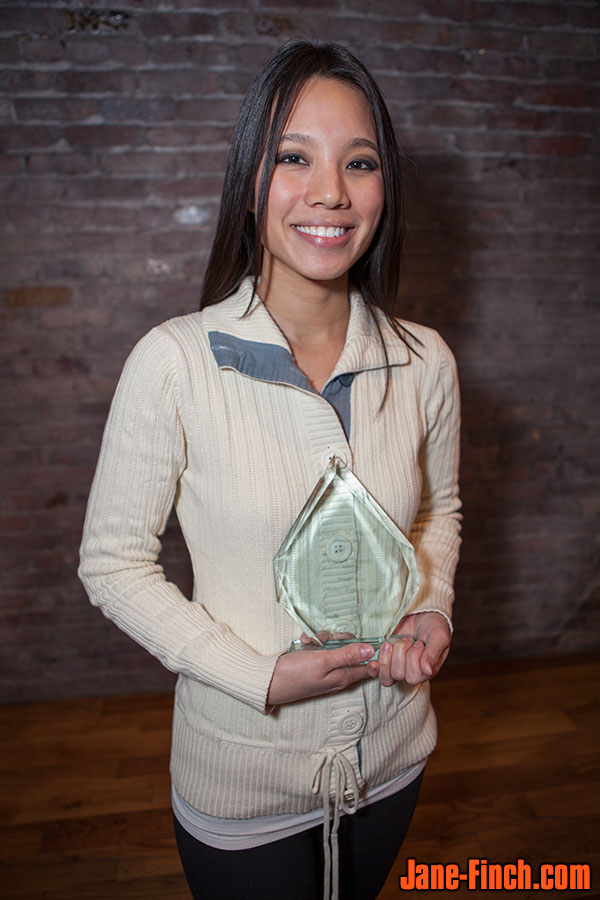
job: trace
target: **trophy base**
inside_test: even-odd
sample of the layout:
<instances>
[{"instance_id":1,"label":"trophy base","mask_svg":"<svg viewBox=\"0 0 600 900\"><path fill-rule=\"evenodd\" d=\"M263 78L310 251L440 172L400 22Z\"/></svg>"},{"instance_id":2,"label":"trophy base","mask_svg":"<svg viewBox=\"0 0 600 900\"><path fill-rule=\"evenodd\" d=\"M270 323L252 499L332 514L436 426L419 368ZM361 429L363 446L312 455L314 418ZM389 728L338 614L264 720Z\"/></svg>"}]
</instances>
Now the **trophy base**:
<instances>
[{"instance_id":1,"label":"trophy base","mask_svg":"<svg viewBox=\"0 0 600 900\"><path fill-rule=\"evenodd\" d=\"M300 639L292 641L290 647L290 651L302 651L329 650L338 649L351 644L358 643L364 643L373 646L375 652L373 656L370 660L366 660L365 663L377 659L380 648L386 641L393 644L399 640L406 637L412 638L413 644L416 639L414 635L410 634L395 634L387 638L383 637L371 638L357 638L331 639L324 641L321 645L315 642L305 643Z\"/></svg>"}]
</instances>

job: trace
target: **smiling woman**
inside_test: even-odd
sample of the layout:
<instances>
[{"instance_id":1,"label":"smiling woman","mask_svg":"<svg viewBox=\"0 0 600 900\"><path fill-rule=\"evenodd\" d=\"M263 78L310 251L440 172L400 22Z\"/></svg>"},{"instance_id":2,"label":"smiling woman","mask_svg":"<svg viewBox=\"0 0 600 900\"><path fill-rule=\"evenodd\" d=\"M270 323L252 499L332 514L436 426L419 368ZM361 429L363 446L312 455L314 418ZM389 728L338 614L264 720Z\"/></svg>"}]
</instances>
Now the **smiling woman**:
<instances>
[{"instance_id":1,"label":"smiling woman","mask_svg":"<svg viewBox=\"0 0 600 900\"><path fill-rule=\"evenodd\" d=\"M436 728L428 687L447 657L460 525L458 490L458 393L453 356L436 332L395 318L403 227L400 156L388 112L375 81L357 59L341 46L298 42L283 47L258 75L244 101L232 141L218 221L199 312L166 322L142 338L128 359L113 402L86 517L80 572L92 602L178 675L171 760L176 837L185 872L195 900L257 898L375 900L408 829L426 759L436 743ZM415 550L420 586L392 637L378 653L361 638L340 647L289 652L292 640L306 647L308 639L276 598L273 559L331 459L345 466ZM333 534L325 516L317 523L324 554L315 554L320 581L314 601L335 604L367 577L353 544L367 539L353 508ZM159 564L160 538L175 505L195 571L192 603L167 579ZM349 551L331 559L332 543Z\"/></svg>"},{"instance_id":2,"label":"smiling woman","mask_svg":"<svg viewBox=\"0 0 600 900\"><path fill-rule=\"evenodd\" d=\"M296 362L319 392L323 388L343 348L349 315L348 284L350 270L369 248L379 223L384 205L384 189L374 121L363 94L351 85L335 79L313 78L303 86L293 106L282 137L270 185L264 229L260 295L268 310L287 337ZM303 302L305 307L304 313L298 308Z\"/></svg>"},{"instance_id":3,"label":"smiling woman","mask_svg":"<svg viewBox=\"0 0 600 900\"><path fill-rule=\"evenodd\" d=\"M321 293L336 294L340 303L347 308L348 272L369 247L379 223L384 204L384 190L374 124L364 96L355 88L338 80L317 78L309 81L302 89L293 107L282 138L269 190L266 221L263 236L264 255L262 275L267 284L261 288L261 297L270 307L291 290L314 291L316 281L321 285Z\"/></svg>"}]
</instances>

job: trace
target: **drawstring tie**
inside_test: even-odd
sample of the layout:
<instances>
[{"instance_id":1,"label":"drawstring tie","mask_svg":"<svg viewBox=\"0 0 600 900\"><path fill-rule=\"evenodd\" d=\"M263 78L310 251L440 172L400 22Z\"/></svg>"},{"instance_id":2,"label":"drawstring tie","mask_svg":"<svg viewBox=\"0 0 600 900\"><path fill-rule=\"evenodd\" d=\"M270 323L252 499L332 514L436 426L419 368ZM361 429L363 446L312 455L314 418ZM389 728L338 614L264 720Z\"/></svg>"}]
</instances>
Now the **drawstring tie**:
<instances>
[{"instance_id":1,"label":"drawstring tie","mask_svg":"<svg viewBox=\"0 0 600 900\"><path fill-rule=\"evenodd\" d=\"M343 753L329 748L315 773L311 790L313 794L320 794L323 802L324 817L323 836L323 845L325 862L324 871L324 900L338 900L339 886L339 858L338 831L340 816L340 806L345 814L353 814L357 811L359 790L356 776L353 768ZM333 805L333 822L332 819L332 803Z\"/></svg>"}]
</instances>

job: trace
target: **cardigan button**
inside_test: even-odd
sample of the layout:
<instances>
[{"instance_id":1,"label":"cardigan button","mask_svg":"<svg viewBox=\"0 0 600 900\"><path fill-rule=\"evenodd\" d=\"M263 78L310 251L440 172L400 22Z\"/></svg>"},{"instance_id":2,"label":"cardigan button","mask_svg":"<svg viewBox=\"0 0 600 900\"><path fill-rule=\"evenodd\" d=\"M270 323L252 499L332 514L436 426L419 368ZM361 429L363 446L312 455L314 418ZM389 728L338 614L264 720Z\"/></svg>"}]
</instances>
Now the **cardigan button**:
<instances>
[{"instance_id":1,"label":"cardigan button","mask_svg":"<svg viewBox=\"0 0 600 900\"><path fill-rule=\"evenodd\" d=\"M352 552L352 544L349 540L339 537L338 538L334 538L327 543L326 551L328 558L334 562L344 562L349 558Z\"/></svg>"},{"instance_id":2,"label":"cardigan button","mask_svg":"<svg viewBox=\"0 0 600 900\"><path fill-rule=\"evenodd\" d=\"M348 735L356 734L358 732L362 729L364 721L363 716L357 712L352 712L344 716L340 723L340 730L343 734Z\"/></svg>"}]
</instances>

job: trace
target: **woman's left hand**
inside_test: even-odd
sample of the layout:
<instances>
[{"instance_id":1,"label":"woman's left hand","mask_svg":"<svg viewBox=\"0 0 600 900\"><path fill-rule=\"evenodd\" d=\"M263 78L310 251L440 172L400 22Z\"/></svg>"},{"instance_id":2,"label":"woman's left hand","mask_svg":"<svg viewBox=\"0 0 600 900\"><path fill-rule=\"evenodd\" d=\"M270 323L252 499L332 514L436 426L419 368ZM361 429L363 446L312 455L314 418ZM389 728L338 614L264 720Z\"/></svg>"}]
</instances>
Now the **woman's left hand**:
<instances>
[{"instance_id":1,"label":"woman's left hand","mask_svg":"<svg viewBox=\"0 0 600 900\"><path fill-rule=\"evenodd\" d=\"M396 682L404 680L410 684L419 684L436 677L448 654L451 636L449 626L444 616L436 612L422 612L405 617L399 624L394 633L408 635L393 642L385 642L380 649L377 660L368 663L369 674L374 678L378 678L382 685L390 686ZM415 635L414 643L410 635Z\"/></svg>"}]
</instances>

